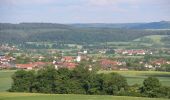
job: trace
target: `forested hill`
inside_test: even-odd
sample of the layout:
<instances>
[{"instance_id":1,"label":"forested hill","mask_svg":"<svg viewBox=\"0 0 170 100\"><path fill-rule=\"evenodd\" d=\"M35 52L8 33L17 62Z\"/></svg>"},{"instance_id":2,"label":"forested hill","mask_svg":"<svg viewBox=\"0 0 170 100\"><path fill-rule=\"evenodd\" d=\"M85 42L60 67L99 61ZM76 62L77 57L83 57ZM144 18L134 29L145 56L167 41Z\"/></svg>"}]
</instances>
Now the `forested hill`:
<instances>
[{"instance_id":1,"label":"forested hill","mask_svg":"<svg viewBox=\"0 0 170 100\"><path fill-rule=\"evenodd\" d=\"M143 36L157 34L161 35L165 35L169 34L170 36L170 30L160 30L154 31L150 30L132 29L121 28L101 27L77 27L74 25L55 24L49 23L29 23L13 24L9 24L1 23L0 26L0 43L14 43L29 42L33 42L52 41L68 43L88 43L103 42L122 41L130 41Z\"/></svg>"}]
</instances>

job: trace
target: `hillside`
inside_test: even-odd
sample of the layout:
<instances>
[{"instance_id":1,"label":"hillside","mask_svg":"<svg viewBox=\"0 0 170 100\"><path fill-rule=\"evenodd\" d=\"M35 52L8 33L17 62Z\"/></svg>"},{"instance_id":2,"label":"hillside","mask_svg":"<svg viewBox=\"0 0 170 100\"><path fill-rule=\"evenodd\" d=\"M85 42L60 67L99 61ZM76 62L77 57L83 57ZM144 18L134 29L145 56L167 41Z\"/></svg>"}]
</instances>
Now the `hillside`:
<instances>
[{"instance_id":1,"label":"hillside","mask_svg":"<svg viewBox=\"0 0 170 100\"><path fill-rule=\"evenodd\" d=\"M48 42L52 41L68 43L75 43L80 44L87 43L106 42L115 42L122 41L126 42L138 38L149 35L165 35L170 34L170 30L160 30L154 31L150 30L132 29L127 29L125 28L121 29L117 29L112 27L90 27L92 28L86 27L77 27L74 25L55 24L51 23L27 23L13 24L1 23L0 26L0 43L14 43L33 42L37 42L48 41ZM140 25L138 24L125 24L125 26L132 27L130 26L138 27L135 25ZM124 26L124 24L120 25L115 24L116 27L119 28L118 27L123 25ZM101 24L101 26L105 26L105 24ZM89 24L92 25L94 24Z\"/></svg>"}]
</instances>

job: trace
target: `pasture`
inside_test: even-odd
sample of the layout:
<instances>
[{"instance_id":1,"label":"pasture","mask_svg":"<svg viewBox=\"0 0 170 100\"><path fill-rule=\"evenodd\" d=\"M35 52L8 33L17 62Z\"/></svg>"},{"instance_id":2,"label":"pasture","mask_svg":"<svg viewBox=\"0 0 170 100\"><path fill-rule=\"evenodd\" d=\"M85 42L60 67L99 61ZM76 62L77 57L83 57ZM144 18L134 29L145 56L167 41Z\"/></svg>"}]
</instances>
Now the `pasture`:
<instances>
[{"instance_id":1,"label":"pasture","mask_svg":"<svg viewBox=\"0 0 170 100\"><path fill-rule=\"evenodd\" d=\"M114 96L98 95L81 95L65 94L39 94L31 93L33 94L29 93L0 93L0 100L24 100L22 99L27 100L167 100L169 99L157 98L150 98L134 97L118 96Z\"/></svg>"}]
</instances>

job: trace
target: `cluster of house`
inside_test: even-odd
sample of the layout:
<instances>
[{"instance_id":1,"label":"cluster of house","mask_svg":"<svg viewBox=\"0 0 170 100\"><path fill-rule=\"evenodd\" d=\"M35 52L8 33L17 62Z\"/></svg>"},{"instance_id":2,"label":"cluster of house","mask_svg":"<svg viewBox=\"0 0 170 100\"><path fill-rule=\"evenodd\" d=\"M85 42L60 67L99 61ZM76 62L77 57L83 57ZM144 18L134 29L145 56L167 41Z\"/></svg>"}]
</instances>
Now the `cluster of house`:
<instances>
[{"instance_id":1,"label":"cluster of house","mask_svg":"<svg viewBox=\"0 0 170 100\"><path fill-rule=\"evenodd\" d=\"M31 62L27 64L15 64L15 67L18 69L26 69L30 70L35 69L40 69L49 64L50 64L52 63L44 62Z\"/></svg>"},{"instance_id":2,"label":"cluster of house","mask_svg":"<svg viewBox=\"0 0 170 100\"><path fill-rule=\"evenodd\" d=\"M77 58L77 59L73 57L69 56L64 56L66 57L62 57L61 60L56 61L56 60L53 61L53 65L54 64L56 69L63 68L74 69L77 65L78 64L74 61L78 61L76 62L80 61L80 58Z\"/></svg>"},{"instance_id":3,"label":"cluster of house","mask_svg":"<svg viewBox=\"0 0 170 100\"><path fill-rule=\"evenodd\" d=\"M10 46L7 44L5 45L0 45L0 50L2 51L6 50L4 51L13 51L20 50L18 49L14 46Z\"/></svg>"},{"instance_id":4,"label":"cluster of house","mask_svg":"<svg viewBox=\"0 0 170 100\"><path fill-rule=\"evenodd\" d=\"M58 60L54 60L53 63L54 64L56 69L63 68L73 69L78 65L81 60L89 60L89 57L85 54L87 54L87 51L82 51L84 52L78 52L78 56L74 57L70 56L65 56Z\"/></svg>"},{"instance_id":5,"label":"cluster of house","mask_svg":"<svg viewBox=\"0 0 170 100\"><path fill-rule=\"evenodd\" d=\"M62 57L58 59L59 58L54 58L54 61L52 62L41 62L42 58L43 59L45 58L42 56L38 56L38 62L32 62L25 64L15 64L15 58L13 57L8 56L0 54L0 69L16 68L19 69L28 69L28 70L44 68L43 67L50 64L55 66L56 69L63 68L73 69L83 60L89 61L91 59L95 62L100 64L101 69L106 70L128 70L128 65L127 67L126 62L117 61L115 60L111 60L106 58L102 58L97 60L89 57L87 55L87 51L82 51L84 52L78 52L78 56L62 56ZM161 65L166 64L170 64L170 61L167 61L163 59L158 59L151 61L152 62L144 63L142 62L145 68L150 68L150 69L154 68L161 67ZM116 52L118 53L130 55L144 55L148 52L144 50L117 50ZM92 66L90 64L89 66L89 70L92 70Z\"/></svg>"},{"instance_id":6,"label":"cluster of house","mask_svg":"<svg viewBox=\"0 0 170 100\"><path fill-rule=\"evenodd\" d=\"M17 60L13 57L2 55L0 55L0 69L8 69L12 68L23 69L36 69L37 68L38 69L48 64L49 64L51 63L39 62L31 62L27 64L15 64L15 60Z\"/></svg>"},{"instance_id":7,"label":"cluster of house","mask_svg":"<svg viewBox=\"0 0 170 100\"><path fill-rule=\"evenodd\" d=\"M89 60L89 57L87 57L87 51L82 51L84 52L78 52L78 56L75 57L71 56L63 56L62 58L58 59L54 58L54 61L52 62L42 62L41 60L45 58L46 57L40 56L38 56L38 60L40 61L36 62L32 62L25 64L15 64L15 58L11 57L8 57L3 54L2 56L0 53L0 69L8 69L12 68L21 69L29 69L27 70L38 69L43 68L45 66L51 64L49 65L54 65L56 69L60 68L64 68L73 69L78 65L81 60ZM32 58L34 58L33 56Z\"/></svg>"},{"instance_id":8,"label":"cluster of house","mask_svg":"<svg viewBox=\"0 0 170 100\"><path fill-rule=\"evenodd\" d=\"M139 55L152 54L152 52L150 51L143 50L139 49L133 50L126 50L119 49L115 50L115 52L116 54L129 55L129 56L134 55Z\"/></svg>"},{"instance_id":9,"label":"cluster of house","mask_svg":"<svg viewBox=\"0 0 170 100\"><path fill-rule=\"evenodd\" d=\"M14 67L14 65L13 61L15 61L15 58L13 57L2 55L0 53L0 69L9 68Z\"/></svg>"},{"instance_id":10,"label":"cluster of house","mask_svg":"<svg viewBox=\"0 0 170 100\"><path fill-rule=\"evenodd\" d=\"M152 60L149 64L147 63L143 66L150 69L160 68L162 65L166 64L170 64L170 61L168 61L164 59L157 59L153 61Z\"/></svg>"},{"instance_id":11,"label":"cluster of house","mask_svg":"<svg viewBox=\"0 0 170 100\"><path fill-rule=\"evenodd\" d=\"M101 61L100 59L100 64L102 69L105 70L128 70L128 68L126 66L126 62L113 61L113 60L106 59L102 59Z\"/></svg>"}]
</instances>

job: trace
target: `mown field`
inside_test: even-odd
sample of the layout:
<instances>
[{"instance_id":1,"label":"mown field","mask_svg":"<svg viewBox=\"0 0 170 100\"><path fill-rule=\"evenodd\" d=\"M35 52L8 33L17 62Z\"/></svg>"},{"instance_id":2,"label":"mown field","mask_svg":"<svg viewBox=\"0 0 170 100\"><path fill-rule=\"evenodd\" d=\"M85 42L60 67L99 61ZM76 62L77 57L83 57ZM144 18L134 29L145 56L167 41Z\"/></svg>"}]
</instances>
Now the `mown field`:
<instances>
[{"instance_id":1,"label":"mown field","mask_svg":"<svg viewBox=\"0 0 170 100\"><path fill-rule=\"evenodd\" d=\"M28 93L0 93L0 100L24 100L22 99L27 100L167 100L169 99L155 98L149 98L133 97L117 96L112 96L96 95L72 95L74 94L65 95L61 94L63 95L57 94L38 94L32 93L34 94Z\"/></svg>"}]
</instances>

